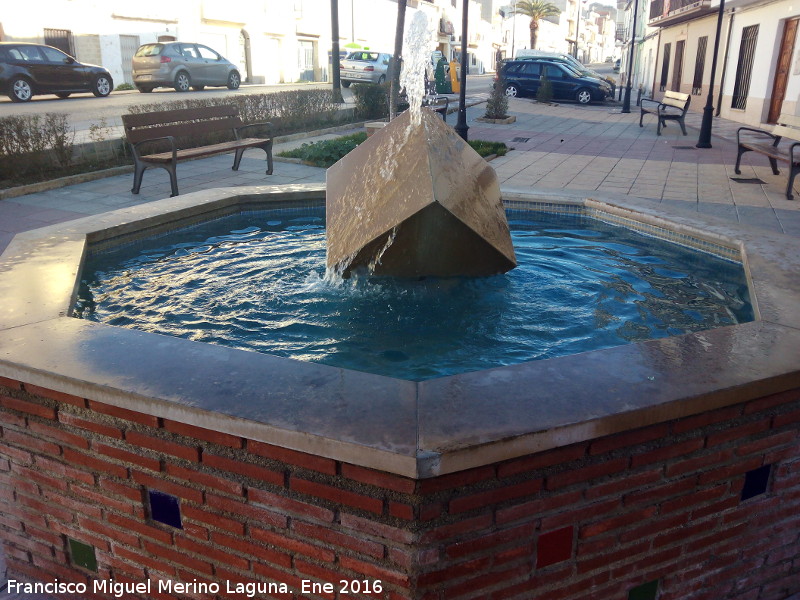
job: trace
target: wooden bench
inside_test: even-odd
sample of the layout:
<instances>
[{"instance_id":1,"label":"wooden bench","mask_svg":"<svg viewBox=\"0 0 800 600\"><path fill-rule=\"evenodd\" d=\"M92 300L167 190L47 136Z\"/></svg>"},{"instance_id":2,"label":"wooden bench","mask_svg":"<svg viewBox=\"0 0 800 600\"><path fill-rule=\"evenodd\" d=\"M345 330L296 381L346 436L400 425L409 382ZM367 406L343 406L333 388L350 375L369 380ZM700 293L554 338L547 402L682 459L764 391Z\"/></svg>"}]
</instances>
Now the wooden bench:
<instances>
[{"instance_id":1,"label":"wooden bench","mask_svg":"<svg viewBox=\"0 0 800 600\"><path fill-rule=\"evenodd\" d=\"M122 116L126 137L132 148L135 165L132 193L139 194L144 171L151 166L161 167L169 171L172 196L178 196L176 166L178 161L231 152L236 152L232 170L238 170L243 153L247 148L262 148L267 154L267 176L273 173L272 140L272 123L262 123L243 125L236 106L212 106L207 107L161 111L138 114L127 114ZM215 143L191 147L178 148L179 140L188 139L187 147L192 145L191 139L210 134L229 139ZM243 137L243 132L250 129L263 131L262 137ZM142 150L148 145L152 146L151 153L147 154ZM156 151L157 142L163 145ZM171 149L162 152L167 146Z\"/></svg>"},{"instance_id":2,"label":"wooden bench","mask_svg":"<svg viewBox=\"0 0 800 600\"><path fill-rule=\"evenodd\" d=\"M662 100L658 100L643 98L640 105L640 127L643 127L642 120L645 114L653 114L657 115L658 122L657 129L657 135L661 135L661 128L666 126L666 120L672 120L677 121L681 128L683 135L687 135L684 120L690 104L691 98L689 94L671 91L666 91Z\"/></svg>"},{"instance_id":3,"label":"wooden bench","mask_svg":"<svg viewBox=\"0 0 800 600\"><path fill-rule=\"evenodd\" d=\"M741 174L740 167L741 157L745 152L752 151L767 156L774 175L780 174L777 165L778 160L789 163L789 175L786 193L787 200L793 199L792 191L794 179L800 169L800 116L782 114L771 132L747 127L740 127L737 132L738 153L735 168L735 174ZM746 137L742 137L742 132L748 132ZM783 139L789 140L781 145Z\"/></svg>"}]
</instances>

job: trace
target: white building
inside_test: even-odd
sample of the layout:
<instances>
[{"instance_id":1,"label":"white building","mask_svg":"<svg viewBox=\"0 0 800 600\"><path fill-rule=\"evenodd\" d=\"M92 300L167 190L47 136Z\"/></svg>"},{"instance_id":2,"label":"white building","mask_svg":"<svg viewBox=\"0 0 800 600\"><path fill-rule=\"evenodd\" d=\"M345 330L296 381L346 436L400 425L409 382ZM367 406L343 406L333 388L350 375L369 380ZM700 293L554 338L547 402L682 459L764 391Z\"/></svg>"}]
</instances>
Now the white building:
<instances>
[{"instance_id":1,"label":"white building","mask_svg":"<svg viewBox=\"0 0 800 600\"><path fill-rule=\"evenodd\" d=\"M800 6L790 0L729 0L725 4L717 56L717 71L712 87L715 113L725 118L756 126L775 122L780 113L800 114L800 45L797 41ZM640 51L635 62L636 79L657 98L667 89L692 94L691 110L701 112L706 103L711 84L711 73L720 0L651 0L638 0L646 6L640 19L658 31L658 35L651 39L646 58Z\"/></svg>"},{"instance_id":2,"label":"white building","mask_svg":"<svg viewBox=\"0 0 800 600\"><path fill-rule=\"evenodd\" d=\"M32 41L57 46L84 62L103 65L109 70L116 84L132 83L131 60L139 45L150 42L175 40L194 41L210 46L238 65L244 82L269 84L302 81L328 81L330 76L331 44L331 0L250 0L246 2L231 2L227 0L135 0L38 0L35 11L21 3L5 3L0 16L0 39L4 41ZM340 48L357 47L393 53L398 0L339 0L339 24ZM431 25L432 48L439 48L448 59L460 54L460 32L462 0L407 0L406 25L418 10L424 11ZM485 64L494 65L495 47L492 43L491 0L468 0L469 4L469 47L471 71L482 72Z\"/></svg>"}]
</instances>

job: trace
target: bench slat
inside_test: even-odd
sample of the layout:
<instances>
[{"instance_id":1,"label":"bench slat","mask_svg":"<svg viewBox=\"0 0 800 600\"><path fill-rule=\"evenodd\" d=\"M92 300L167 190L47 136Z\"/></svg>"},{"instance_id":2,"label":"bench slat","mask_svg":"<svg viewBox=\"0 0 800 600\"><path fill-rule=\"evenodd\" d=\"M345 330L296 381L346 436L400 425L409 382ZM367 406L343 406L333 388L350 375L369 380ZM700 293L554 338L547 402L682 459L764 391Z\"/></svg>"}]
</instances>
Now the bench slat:
<instances>
[{"instance_id":1,"label":"bench slat","mask_svg":"<svg viewBox=\"0 0 800 600\"><path fill-rule=\"evenodd\" d=\"M800 116L787 114L781 114L778 120L778 125L784 125L797 128L800 128Z\"/></svg>"},{"instance_id":2,"label":"bench slat","mask_svg":"<svg viewBox=\"0 0 800 600\"><path fill-rule=\"evenodd\" d=\"M238 116L238 111L236 107L232 105L221 105L199 108L177 109L173 110L159 111L149 113L129 114L122 115L122 120L125 128L133 128L145 126L158 125L213 118L220 118Z\"/></svg>"},{"instance_id":3,"label":"bench slat","mask_svg":"<svg viewBox=\"0 0 800 600\"><path fill-rule=\"evenodd\" d=\"M177 157L179 160L184 159L194 158L232 151L238 148L243 148L256 147L265 144L269 140L256 138L246 138L244 139L197 147L178 150ZM149 162L170 162L172 159L172 151L142 156L142 160Z\"/></svg>"},{"instance_id":4,"label":"bench slat","mask_svg":"<svg viewBox=\"0 0 800 600\"><path fill-rule=\"evenodd\" d=\"M168 136L177 137L199 135L222 131L232 132L233 129L242 125L241 120L237 118L225 118L186 123L182 123L159 126L144 127L133 130L128 130L126 134L128 141L132 143L137 143L144 140Z\"/></svg>"},{"instance_id":5,"label":"bench slat","mask_svg":"<svg viewBox=\"0 0 800 600\"><path fill-rule=\"evenodd\" d=\"M800 141L800 128L792 127L780 124L777 124L773 129L771 134L779 136L789 140ZM786 121L781 120L780 123L784 123Z\"/></svg>"}]
</instances>

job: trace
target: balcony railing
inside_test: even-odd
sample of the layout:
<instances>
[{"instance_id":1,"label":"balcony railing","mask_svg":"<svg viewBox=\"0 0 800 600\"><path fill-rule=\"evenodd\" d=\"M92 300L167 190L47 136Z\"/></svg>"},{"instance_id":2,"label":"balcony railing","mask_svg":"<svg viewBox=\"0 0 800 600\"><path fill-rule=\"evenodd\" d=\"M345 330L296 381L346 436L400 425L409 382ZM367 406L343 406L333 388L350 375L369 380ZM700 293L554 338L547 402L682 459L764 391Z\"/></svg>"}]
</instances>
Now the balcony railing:
<instances>
[{"instance_id":1,"label":"balcony railing","mask_svg":"<svg viewBox=\"0 0 800 600\"><path fill-rule=\"evenodd\" d=\"M712 0L652 0L650 5L649 18L648 24L652 26L665 26L698 17L713 12L710 6Z\"/></svg>"}]
</instances>

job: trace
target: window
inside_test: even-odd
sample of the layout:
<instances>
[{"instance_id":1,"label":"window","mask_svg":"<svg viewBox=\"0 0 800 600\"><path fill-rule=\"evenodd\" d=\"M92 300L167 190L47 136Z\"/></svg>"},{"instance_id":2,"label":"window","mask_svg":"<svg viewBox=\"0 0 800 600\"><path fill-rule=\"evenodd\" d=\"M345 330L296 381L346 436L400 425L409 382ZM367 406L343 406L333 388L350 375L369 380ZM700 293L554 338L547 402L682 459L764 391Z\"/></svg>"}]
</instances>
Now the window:
<instances>
[{"instance_id":1,"label":"window","mask_svg":"<svg viewBox=\"0 0 800 600\"><path fill-rule=\"evenodd\" d=\"M538 77L541 72L541 65L538 63L531 62L527 62L522 64L519 70L521 74L528 76L534 77Z\"/></svg>"},{"instance_id":2,"label":"window","mask_svg":"<svg viewBox=\"0 0 800 600\"><path fill-rule=\"evenodd\" d=\"M681 40L676 43L674 62L672 84L671 88L673 91L680 92L681 85L682 81L683 59L685 43L685 40Z\"/></svg>"},{"instance_id":3,"label":"window","mask_svg":"<svg viewBox=\"0 0 800 600\"><path fill-rule=\"evenodd\" d=\"M58 29L52 29L44 28L44 44L55 47L72 56L75 54L74 49L72 32L70 30Z\"/></svg>"},{"instance_id":4,"label":"window","mask_svg":"<svg viewBox=\"0 0 800 600\"><path fill-rule=\"evenodd\" d=\"M41 47L40 50L44 55L46 61L56 63L65 63L68 57L63 53L53 48L45 47Z\"/></svg>"},{"instance_id":5,"label":"window","mask_svg":"<svg viewBox=\"0 0 800 600\"><path fill-rule=\"evenodd\" d=\"M197 48L199 52L200 57L207 60L211 60L215 61L220 59L220 56L214 51L207 47L198 44Z\"/></svg>"},{"instance_id":6,"label":"window","mask_svg":"<svg viewBox=\"0 0 800 600\"><path fill-rule=\"evenodd\" d=\"M669 71L670 59L671 48L671 44L664 44L664 53L662 65L660 84L660 91L666 91L667 84Z\"/></svg>"},{"instance_id":7,"label":"window","mask_svg":"<svg viewBox=\"0 0 800 600\"><path fill-rule=\"evenodd\" d=\"M756 24L743 28L739 54L732 100L732 108L741 109L745 109L748 96L759 26L760 25Z\"/></svg>"},{"instance_id":8,"label":"window","mask_svg":"<svg viewBox=\"0 0 800 600\"><path fill-rule=\"evenodd\" d=\"M692 87L692 94L697 95L702 94L702 84L708 37L704 36L699 38L693 82Z\"/></svg>"},{"instance_id":9,"label":"window","mask_svg":"<svg viewBox=\"0 0 800 600\"><path fill-rule=\"evenodd\" d=\"M18 46L10 49L9 53L13 59L34 62L43 62L43 58L39 51L38 47L34 46Z\"/></svg>"},{"instance_id":10,"label":"window","mask_svg":"<svg viewBox=\"0 0 800 600\"><path fill-rule=\"evenodd\" d=\"M552 65L546 65L545 70L545 77L552 80L555 79L563 79L563 72L558 66Z\"/></svg>"}]
</instances>

